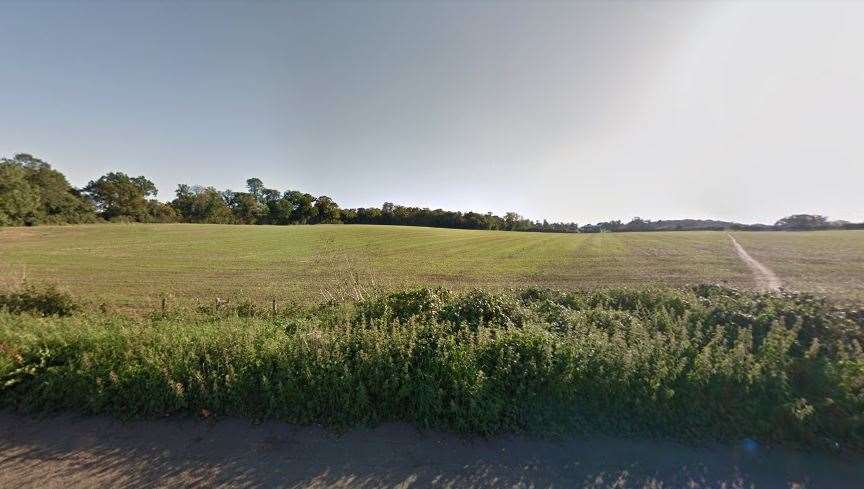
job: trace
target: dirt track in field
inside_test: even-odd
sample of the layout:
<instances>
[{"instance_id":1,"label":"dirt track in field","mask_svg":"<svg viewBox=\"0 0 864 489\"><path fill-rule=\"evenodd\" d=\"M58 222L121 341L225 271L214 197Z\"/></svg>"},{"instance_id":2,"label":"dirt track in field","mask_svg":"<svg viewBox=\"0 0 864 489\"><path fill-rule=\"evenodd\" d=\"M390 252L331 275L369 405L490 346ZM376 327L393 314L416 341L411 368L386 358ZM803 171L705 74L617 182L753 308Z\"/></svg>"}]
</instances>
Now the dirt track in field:
<instances>
[{"instance_id":1,"label":"dirt track in field","mask_svg":"<svg viewBox=\"0 0 864 489\"><path fill-rule=\"evenodd\" d=\"M123 423L111 418L66 415L40 419L0 413L0 487L41 489L105 487L120 488L156 487L421 488L431 487L620 488L715 487L864 488L864 465L859 457L806 453L761 447L753 453L738 445L686 446L671 442L593 437L578 437L555 441L509 436L488 439L435 432L421 432L405 424L387 424L371 429L359 429L340 435L318 427L301 427L275 422L257 424L230 418L211 423L185 417Z\"/></svg>"},{"instance_id":2,"label":"dirt track in field","mask_svg":"<svg viewBox=\"0 0 864 489\"><path fill-rule=\"evenodd\" d=\"M771 270L752 257L735 239L730 233L729 236L738 255L747 265L751 269L758 288L764 291L779 291L781 287L781 282L778 276Z\"/></svg>"}]
</instances>

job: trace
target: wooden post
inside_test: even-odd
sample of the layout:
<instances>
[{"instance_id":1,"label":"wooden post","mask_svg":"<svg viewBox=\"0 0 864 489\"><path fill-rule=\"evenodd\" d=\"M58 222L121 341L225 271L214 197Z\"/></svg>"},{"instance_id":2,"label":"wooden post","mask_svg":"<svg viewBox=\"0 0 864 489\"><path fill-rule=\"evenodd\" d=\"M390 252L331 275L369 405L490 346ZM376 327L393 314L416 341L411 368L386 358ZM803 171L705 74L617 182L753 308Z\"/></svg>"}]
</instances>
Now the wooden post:
<instances>
[{"instance_id":1,"label":"wooden post","mask_svg":"<svg viewBox=\"0 0 864 489\"><path fill-rule=\"evenodd\" d=\"M165 312L166 308L166 299L163 297L161 300L161 309L163 313Z\"/></svg>"},{"instance_id":2,"label":"wooden post","mask_svg":"<svg viewBox=\"0 0 864 489\"><path fill-rule=\"evenodd\" d=\"M272 312L275 317L277 313L276 300L276 299L272 299Z\"/></svg>"}]
</instances>

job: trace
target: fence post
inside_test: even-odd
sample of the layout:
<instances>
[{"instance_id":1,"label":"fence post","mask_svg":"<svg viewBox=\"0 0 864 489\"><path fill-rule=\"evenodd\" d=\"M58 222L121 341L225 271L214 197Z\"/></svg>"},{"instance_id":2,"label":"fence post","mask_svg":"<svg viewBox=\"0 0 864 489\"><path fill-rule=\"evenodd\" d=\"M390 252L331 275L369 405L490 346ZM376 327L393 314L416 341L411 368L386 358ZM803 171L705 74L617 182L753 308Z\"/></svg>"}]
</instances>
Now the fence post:
<instances>
[{"instance_id":1,"label":"fence post","mask_svg":"<svg viewBox=\"0 0 864 489\"><path fill-rule=\"evenodd\" d=\"M164 296L161 300L161 307L162 313L164 313L166 309L166 299Z\"/></svg>"},{"instance_id":2,"label":"fence post","mask_svg":"<svg viewBox=\"0 0 864 489\"><path fill-rule=\"evenodd\" d=\"M273 316L276 316L277 312L276 301L276 299L272 299L272 312Z\"/></svg>"}]
</instances>

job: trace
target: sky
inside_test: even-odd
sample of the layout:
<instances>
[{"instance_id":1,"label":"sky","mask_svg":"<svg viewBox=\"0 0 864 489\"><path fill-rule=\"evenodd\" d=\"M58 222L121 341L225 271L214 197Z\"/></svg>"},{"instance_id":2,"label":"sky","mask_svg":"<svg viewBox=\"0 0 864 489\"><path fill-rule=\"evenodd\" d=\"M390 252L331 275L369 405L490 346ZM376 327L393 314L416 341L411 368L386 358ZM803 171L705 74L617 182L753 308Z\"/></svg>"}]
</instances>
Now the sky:
<instances>
[{"instance_id":1,"label":"sky","mask_svg":"<svg viewBox=\"0 0 864 489\"><path fill-rule=\"evenodd\" d=\"M513 210L530 218L585 223L611 219L711 218L768 223L792 213L821 213L836 219L864 221L864 2L468 2L47 2L0 1L0 157L24 151L45 159L79 187L111 170L146 176L158 185L160 200L171 200L178 182L241 190L247 177L260 177L267 187L329 196L345 207L379 206L384 202L457 210L504 213Z\"/></svg>"}]
</instances>

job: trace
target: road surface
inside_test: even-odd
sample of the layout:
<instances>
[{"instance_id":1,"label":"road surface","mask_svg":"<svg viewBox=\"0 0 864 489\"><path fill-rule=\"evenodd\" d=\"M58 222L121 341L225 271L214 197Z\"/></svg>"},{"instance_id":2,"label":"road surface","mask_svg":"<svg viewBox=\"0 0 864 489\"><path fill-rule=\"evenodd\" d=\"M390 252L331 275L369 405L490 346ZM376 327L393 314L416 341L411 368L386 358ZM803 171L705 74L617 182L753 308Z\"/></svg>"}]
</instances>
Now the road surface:
<instances>
[{"instance_id":1,"label":"road surface","mask_svg":"<svg viewBox=\"0 0 864 489\"><path fill-rule=\"evenodd\" d=\"M191 418L168 418L150 421L122 422L111 418L68 415L40 419L0 413L0 487L41 489L105 487L120 488L156 487L419 488L433 487L472 488L488 487L561 488L675 488L679 487L864 488L864 461L859 457L806 453L762 447L751 453L740 444L692 447L671 442L591 437L545 440L510 435L488 439L436 432L421 432L405 424L389 424L337 434L319 427L302 427L276 422L256 424L244 420L222 419L213 423Z\"/></svg>"}]
</instances>

